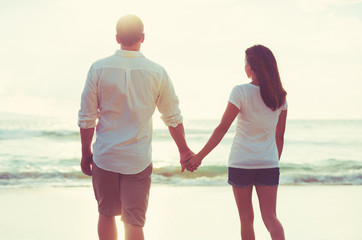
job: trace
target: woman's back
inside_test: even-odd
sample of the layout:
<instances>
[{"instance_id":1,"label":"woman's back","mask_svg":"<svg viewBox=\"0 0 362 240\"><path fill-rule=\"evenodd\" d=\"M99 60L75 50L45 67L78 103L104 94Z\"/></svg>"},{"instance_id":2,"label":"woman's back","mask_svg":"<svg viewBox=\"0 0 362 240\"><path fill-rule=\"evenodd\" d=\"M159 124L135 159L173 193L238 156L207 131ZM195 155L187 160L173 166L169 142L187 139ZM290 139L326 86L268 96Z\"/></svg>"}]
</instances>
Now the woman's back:
<instances>
[{"instance_id":1,"label":"woman's back","mask_svg":"<svg viewBox=\"0 0 362 240\"><path fill-rule=\"evenodd\" d=\"M251 83L236 86L232 91L225 111L219 124L216 128L208 141L201 151L189 160L186 167L189 171L194 171L200 166L202 159L220 143L233 121L238 117L237 128L229 158L228 183L232 186L240 217L242 239L256 239L253 226L254 215L252 199L252 193L254 186L257 192L261 212L265 225L269 231L272 239L285 239L284 230L276 216L276 203L279 180L279 160L284 146L284 135L287 113L286 97L286 92L281 83L276 61L272 52L267 48L261 45L256 45L246 50L245 63L245 70L247 77L251 79Z\"/></svg>"},{"instance_id":2,"label":"woman's back","mask_svg":"<svg viewBox=\"0 0 362 240\"><path fill-rule=\"evenodd\" d=\"M272 168L279 167L278 154L275 138L276 125L278 123L280 112L286 108L286 104L275 111L266 106L261 96L259 87L252 84L244 84L235 86L230 96L229 102L235 105L239 110L236 134L234 139L229 158L229 167L254 169L257 168Z\"/></svg>"}]
</instances>

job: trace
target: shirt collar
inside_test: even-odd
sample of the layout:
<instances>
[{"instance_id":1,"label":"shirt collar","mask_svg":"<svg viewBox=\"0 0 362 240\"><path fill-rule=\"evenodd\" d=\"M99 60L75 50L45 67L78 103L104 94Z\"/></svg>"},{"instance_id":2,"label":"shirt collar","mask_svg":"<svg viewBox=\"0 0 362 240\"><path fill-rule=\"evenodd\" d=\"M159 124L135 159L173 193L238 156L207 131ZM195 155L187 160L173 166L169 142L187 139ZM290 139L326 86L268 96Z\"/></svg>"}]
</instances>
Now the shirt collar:
<instances>
[{"instance_id":1,"label":"shirt collar","mask_svg":"<svg viewBox=\"0 0 362 240\"><path fill-rule=\"evenodd\" d=\"M133 51L121 50L117 50L115 53L115 55L123 57L135 58L138 57L144 57L144 55L139 51Z\"/></svg>"}]
</instances>

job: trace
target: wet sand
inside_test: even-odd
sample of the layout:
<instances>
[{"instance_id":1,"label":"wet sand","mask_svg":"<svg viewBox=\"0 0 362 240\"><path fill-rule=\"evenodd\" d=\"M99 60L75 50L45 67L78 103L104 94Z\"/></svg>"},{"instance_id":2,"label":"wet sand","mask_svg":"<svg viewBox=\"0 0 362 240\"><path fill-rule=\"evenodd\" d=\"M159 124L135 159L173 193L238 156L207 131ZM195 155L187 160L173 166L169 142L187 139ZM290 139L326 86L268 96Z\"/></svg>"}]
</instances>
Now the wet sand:
<instances>
[{"instance_id":1,"label":"wet sand","mask_svg":"<svg viewBox=\"0 0 362 240\"><path fill-rule=\"evenodd\" d=\"M92 189L88 188L52 188L30 189L0 189L0 238L9 240L16 239L38 240L45 239L88 239L97 239L96 225L98 215ZM240 239L239 232L239 221L236 207L230 186L215 187L188 187L153 185L151 189L151 193L146 225L144 231L147 240L219 240ZM362 239L362 229L360 225L360 219L362 212L362 186L280 186L278 197L278 216L284 227L287 239L297 240L302 239L318 240L325 239ZM255 217L255 225L256 239L270 239L261 219L256 194L253 198ZM119 223L119 239L123 239L123 226Z\"/></svg>"}]
</instances>

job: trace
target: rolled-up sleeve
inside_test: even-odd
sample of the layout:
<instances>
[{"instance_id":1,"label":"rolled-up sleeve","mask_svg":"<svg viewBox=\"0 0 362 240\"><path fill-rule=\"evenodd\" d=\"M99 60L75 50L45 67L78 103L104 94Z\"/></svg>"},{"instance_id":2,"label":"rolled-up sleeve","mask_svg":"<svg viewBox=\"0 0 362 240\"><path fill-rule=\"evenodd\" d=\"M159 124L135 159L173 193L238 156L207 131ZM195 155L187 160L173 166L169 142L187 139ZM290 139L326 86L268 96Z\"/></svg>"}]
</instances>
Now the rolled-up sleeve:
<instances>
[{"instance_id":1,"label":"rolled-up sleeve","mask_svg":"<svg viewBox=\"0 0 362 240\"><path fill-rule=\"evenodd\" d=\"M181 123L182 123L183 119L179 107L179 100L176 94L172 83L166 71L163 71L162 83L159 96L157 103L157 107L159 111L161 114L161 118L167 126L175 127Z\"/></svg>"},{"instance_id":2,"label":"rolled-up sleeve","mask_svg":"<svg viewBox=\"0 0 362 240\"><path fill-rule=\"evenodd\" d=\"M94 128L96 125L96 121L98 116L98 112L97 89L97 75L95 71L93 66L92 66L89 71L87 77L85 85L82 93L81 100L80 109L78 113L78 126L81 128L85 129L90 128Z\"/></svg>"}]
</instances>

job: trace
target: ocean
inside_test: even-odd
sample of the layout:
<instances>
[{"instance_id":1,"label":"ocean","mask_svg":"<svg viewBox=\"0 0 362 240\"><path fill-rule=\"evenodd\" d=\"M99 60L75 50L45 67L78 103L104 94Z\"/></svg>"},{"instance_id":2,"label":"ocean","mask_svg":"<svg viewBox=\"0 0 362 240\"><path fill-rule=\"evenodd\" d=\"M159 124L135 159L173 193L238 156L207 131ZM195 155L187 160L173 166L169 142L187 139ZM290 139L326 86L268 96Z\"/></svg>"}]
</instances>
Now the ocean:
<instances>
[{"instance_id":1,"label":"ocean","mask_svg":"<svg viewBox=\"0 0 362 240\"><path fill-rule=\"evenodd\" d=\"M76 120L6 114L0 114L0 188L78 187L86 187L91 186L91 179L82 173L79 166L81 153L79 131ZM288 120L286 129L284 150L282 155L280 185L362 185L362 120ZM218 186L227 185L227 161L235 130L235 123L231 128L217 148L206 157L198 170L194 173L186 172L180 173L179 154L175 144L169 134L167 127L162 124L160 120L154 118L153 151L153 164L154 170L152 178L153 184L181 186ZM191 149L195 152L199 151L207 141L219 120L186 120L184 122L187 141Z\"/></svg>"}]
</instances>

